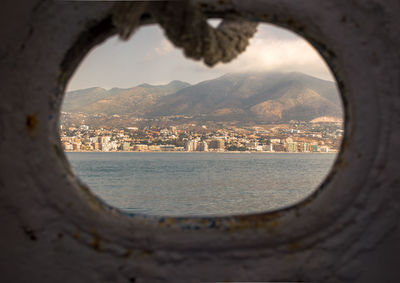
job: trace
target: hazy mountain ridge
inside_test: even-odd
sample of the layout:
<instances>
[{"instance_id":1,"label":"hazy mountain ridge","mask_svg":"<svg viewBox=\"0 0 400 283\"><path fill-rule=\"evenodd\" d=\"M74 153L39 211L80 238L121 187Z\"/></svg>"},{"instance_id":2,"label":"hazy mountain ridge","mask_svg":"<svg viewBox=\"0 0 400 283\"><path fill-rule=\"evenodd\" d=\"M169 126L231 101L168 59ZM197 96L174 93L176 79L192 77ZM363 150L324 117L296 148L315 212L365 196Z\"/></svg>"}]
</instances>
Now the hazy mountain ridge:
<instances>
[{"instance_id":1,"label":"hazy mountain ridge","mask_svg":"<svg viewBox=\"0 0 400 283\"><path fill-rule=\"evenodd\" d=\"M245 74L228 74L213 80L207 81L182 89L176 93L161 98L159 102L147 115L154 117L174 115L207 115L210 120L224 120L237 119L245 121L253 120L263 122L279 122L291 120L301 120L308 121L320 116L342 117L342 112L339 98L335 83L318 79L299 73L247 73Z\"/></svg>"},{"instance_id":2,"label":"hazy mountain ridge","mask_svg":"<svg viewBox=\"0 0 400 283\"><path fill-rule=\"evenodd\" d=\"M160 97L173 93L183 88L190 86L188 83L175 80L165 85L157 85L143 84L130 88L114 88L107 90L97 87L74 91L66 93L63 105L63 111L70 112L78 112L92 114L100 113L111 114L126 114L143 115L148 108L157 102Z\"/></svg>"},{"instance_id":3,"label":"hazy mountain ridge","mask_svg":"<svg viewBox=\"0 0 400 283\"><path fill-rule=\"evenodd\" d=\"M201 120L224 121L235 120L265 122L282 122L292 120L298 120L309 121L322 116L342 117L341 103L335 83L316 78L300 73L242 73L238 74L227 74L215 79L201 82L195 85L177 81L161 86L155 86L144 84L128 89L112 89L108 91L100 88L94 88L66 93L63 111L74 112L117 114L130 114L143 117L158 117L176 115L188 115Z\"/></svg>"}]
</instances>

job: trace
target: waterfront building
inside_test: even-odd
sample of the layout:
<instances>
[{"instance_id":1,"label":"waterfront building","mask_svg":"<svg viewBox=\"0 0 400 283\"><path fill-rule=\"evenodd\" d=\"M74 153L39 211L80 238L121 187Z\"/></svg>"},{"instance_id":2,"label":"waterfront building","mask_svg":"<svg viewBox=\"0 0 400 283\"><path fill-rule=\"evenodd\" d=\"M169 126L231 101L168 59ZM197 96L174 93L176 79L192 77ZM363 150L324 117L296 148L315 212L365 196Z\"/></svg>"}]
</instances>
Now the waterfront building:
<instances>
[{"instance_id":1,"label":"waterfront building","mask_svg":"<svg viewBox=\"0 0 400 283\"><path fill-rule=\"evenodd\" d=\"M261 145L257 145L255 149L257 151L263 151L263 146Z\"/></svg>"},{"instance_id":2,"label":"waterfront building","mask_svg":"<svg viewBox=\"0 0 400 283\"><path fill-rule=\"evenodd\" d=\"M101 150L101 144L97 142L96 142L92 144L94 150Z\"/></svg>"},{"instance_id":3,"label":"waterfront building","mask_svg":"<svg viewBox=\"0 0 400 283\"><path fill-rule=\"evenodd\" d=\"M202 141L198 143L196 149L196 151L202 151L207 152L208 150L208 145L206 141Z\"/></svg>"},{"instance_id":4,"label":"waterfront building","mask_svg":"<svg viewBox=\"0 0 400 283\"><path fill-rule=\"evenodd\" d=\"M130 151L130 143L128 142L124 142L122 145L122 150L125 151Z\"/></svg>"},{"instance_id":5,"label":"waterfront building","mask_svg":"<svg viewBox=\"0 0 400 283\"><path fill-rule=\"evenodd\" d=\"M312 144L311 147L311 152L319 152L319 150L318 145Z\"/></svg>"},{"instance_id":6,"label":"waterfront building","mask_svg":"<svg viewBox=\"0 0 400 283\"><path fill-rule=\"evenodd\" d=\"M224 151L225 149L225 141L221 139L215 139L211 141L210 142L208 146L208 147L210 150L219 151Z\"/></svg>"},{"instance_id":7,"label":"waterfront building","mask_svg":"<svg viewBox=\"0 0 400 283\"><path fill-rule=\"evenodd\" d=\"M118 143L114 141L113 141L111 142L110 143L110 149L114 151L118 150Z\"/></svg>"},{"instance_id":8,"label":"waterfront building","mask_svg":"<svg viewBox=\"0 0 400 283\"><path fill-rule=\"evenodd\" d=\"M133 150L136 151L147 151L148 149L148 145L140 144L136 144L135 146L134 144Z\"/></svg>"},{"instance_id":9,"label":"waterfront building","mask_svg":"<svg viewBox=\"0 0 400 283\"><path fill-rule=\"evenodd\" d=\"M159 145L150 145L149 147L148 145L148 150L151 151L160 151L161 150Z\"/></svg>"},{"instance_id":10,"label":"waterfront building","mask_svg":"<svg viewBox=\"0 0 400 283\"><path fill-rule=\"evenodd\" d=\"M298 150L298 151L303 152L310 152L311 150L311 145L309 143L303 142L305 143L299 143Z\"/></svg>"},{"instance_id":11,"label":"waterfront building","mask_svg":"<svg viewBox=\"0 0 400 283\"><path fill-rule=\"evenodd\" d=\"M320 152L322 152L326 153L330 151L330 148L327 146L321 146L320 148Z\"/></svg>"},{"instance_id":12,"label":"waterfront building","mask_svg":"<svg viewBox=\"0 0 400 283\"><path fill-rule=\"evenodd\" d=\"M263 151L272 152L274 151L273 148L272 144L268 145L266 145L262 146L262 149Z\"/></svg>"},{"instance_id":13,"label":"waterfront building","mask_svg":"<svg viewBox=\"0 0 400 283\"><path fill-rule=\"evenodd\" d=\"M286 151L289 152L296 152L298 151L298 147L297 142L290 142L286 143Z\"/></svg>"},{"instance_id":14,"label":"waterfront building","mask_svg":"<svg viewBox=\"0 0 400 283\"><path fill-rule=\"evenodd\" d=\"M105 143L109 143L111 139L111 137L109 136L104 136L100 137L100 143L103 143L101 144Z\"/></svg>"},{"instance_id":15,"label":"waterfront building","mask_svg":"<svg viewBox=\"0 0 400 283\"><path fill-rule=\"evenodd\" d=\"M107 142L105 143L100 143L100 150L104 152L107 152L111 150L111 144Z\"/></svg>"},{"instance_id":16,"label":"waterfront building","mask_svg":"<svg viewBox=\"0 0 400 283\"><path fill-rule=\"evenodd\" d=\"M91 143L98 143L99 141L99 137L97 136L93 136L95 137L90 137L89 139Z\"/></svg>"},{"instance_id":17,"label":"waterfront building","mask_svg":"<svg viewBox=\"0 0 400 283\"><path fill-rule=\"evenodd\" d=\"M159 147L161 151L174 151L175 149L175 145L160 145Z\"/></svg>"},{"instance_id":18,"label":"waterfront building","mask_svg":"<svg viewBox=\"0 0 400 283\"><path fill-rule=\"evenodd\" d=\"M73 145L69 143L63 143L63 146L64 150L73 150Z\"/></svg>"},{"instance_id":19,"label":"waterfront building","mask_svg":"<svg viewBox=\"0 0 400 283\"><path fill-rule=\"evenodd\" d=\"M81 143L74 143L72 144L73 150L80 150L81 148Z\"/></svg>"},{"instance_id":20,"label":"waterfront building","mask_svg":"<svg viewBox=\"0 0 400 283\"><path fill-rule=\"evenodd\" d=\"M248 143L247 146L249 150L256 150L258 146L258 142L256 141L252 141Z\"/></svg>"},{"instance_id":21,"label":"waterfront building","mask_svg":"<svg viewBox=\"0 0 400 283\"><path fill-rule=\"evenodd\" d=\"M278 152L284 152L285 150L285 148L283 144L272 144L273 151Z\"/></svg>"},{"instance_id":22,"label":"waterfront building","mask_svg":"<svg viewBox=\"0 0 400 283\"><path fill-rule=\"evenodd\" d=\"M197 141L195 140L188 140L185 146L185 150L188 151L195 151L197 148Z\"/></svg>"}]
</instances>

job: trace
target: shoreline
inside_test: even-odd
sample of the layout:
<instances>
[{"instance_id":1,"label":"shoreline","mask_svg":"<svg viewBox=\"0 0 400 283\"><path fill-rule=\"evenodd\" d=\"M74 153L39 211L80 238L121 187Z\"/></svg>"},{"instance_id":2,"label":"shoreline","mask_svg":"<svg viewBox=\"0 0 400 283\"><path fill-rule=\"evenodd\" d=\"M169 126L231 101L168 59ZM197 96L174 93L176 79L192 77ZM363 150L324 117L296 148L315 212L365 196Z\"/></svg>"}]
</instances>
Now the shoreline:
<instances>
[{"instance_id":1,"label":"shoreline","mask_svg":"<svg viewBox=\"0 0 400 283\"><path fill-rule=\"evenodd\" d=\"M123 150L117 151L95 151L75 150L64 150L65 153L180 153L185 154L189 153L202 154L210 153L215 154L229 154L233 153L254 154L308 154L337 154L341 151L321 152L279 152L257 151L225 151L221 152L215 151L121 151Z\"/></svg>"}]
</instances>

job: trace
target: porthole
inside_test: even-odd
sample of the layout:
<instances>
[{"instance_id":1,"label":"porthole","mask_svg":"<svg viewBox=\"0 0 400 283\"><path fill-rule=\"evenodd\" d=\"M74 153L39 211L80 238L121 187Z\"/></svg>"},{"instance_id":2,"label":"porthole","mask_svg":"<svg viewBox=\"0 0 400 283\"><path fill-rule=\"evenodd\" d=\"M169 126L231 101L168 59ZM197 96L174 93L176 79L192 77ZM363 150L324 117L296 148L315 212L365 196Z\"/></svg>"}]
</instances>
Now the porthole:
<instances>
[{"instance_id":1,"label":"porthole","mask_svg":"<svg viewBox=\"0 0 400 283\"><path fill-rule=\"evenodd\" d=\"M2 61L5 71L0 116L2 164L0 185L1 191L4 257L2 266L9 281L39 281L48 278L60 278L64 281L137 282L244 281L333 282L354 281L361 270L365 274L357 281L371 281L394 268L385 260L392 257L384 252L396 244L396 227L398 220L396 190L396 137L396 110L398 82L396 45L384 43L396 37L392 24L394 12L393 6L385 2L376 3L359 1L342 2L327 0L317 6L309 1L172 1L160 3L171 11L194 12L182 6L186 3L198 3L198 12L205 16L275 23L301 34L319 51L333 71L342 95L345 114L345 134L339 154L331 171L317 191L294 205L276 210L240 215L168 217L133 213L128 217L99 200L71 170L60 143L58 121L66 82L90 48L117 32L111 17L115 3L95 3L44 1L35 6L21 5L10 11L6 4L2 12L15 16L3 27L11 37L5 37ZM157 20L144 10L137 25L154 24ZM378 256L368 260L367 250ZM193 17L169 17L176 20ZM386 25L380 29L384 17ZM374 269L362 268L373 265Z\"/></svg>"},{"instance_id":2,"label":"porthole","mask_svg":"<svg viewBox=\"0 0 400 283\"><path fill-rule=\"evenodd\" d=\"M333 77L324 61L307 41L286 29L261 23L247 50L231 63L209 68L202 63L189 60L164 37L158 26L140 28L129 42L122 42L115 36L93 50L82 62L69 84L61 112L61 142L76 173L104 201L126 213L168 216L240 215L277 210L290 206L308 197L318 186L329 172L339 150L343 133L343 116L340 95ZM212 19L211 24L215 26L219 23Z\"/></svg>"}]
</instances>

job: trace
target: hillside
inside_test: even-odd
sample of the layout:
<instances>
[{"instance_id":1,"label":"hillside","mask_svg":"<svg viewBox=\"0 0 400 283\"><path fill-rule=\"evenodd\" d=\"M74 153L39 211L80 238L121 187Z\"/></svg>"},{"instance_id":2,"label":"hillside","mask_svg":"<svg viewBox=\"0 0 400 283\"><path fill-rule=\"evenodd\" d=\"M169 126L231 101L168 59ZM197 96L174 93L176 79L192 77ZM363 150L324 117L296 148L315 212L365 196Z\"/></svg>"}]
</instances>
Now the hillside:
<instances>
[{"instance_id":1,"label":"hillside","mask_svg":"<svg viewBox=\"0 0 400 283\"><path fill-rule=\"evenodd\" d=\"M227 74L218 78L193 85L178 81L174 81L166 85L158 86L143 84L133 88L125 89L114 88L108 91L101 88L94 88L66 93L63 111L93 114L99 113L108 114L125 114L148 118L157 118L165 116L180 115L190 116L193 120L222 121L230 121L281 122L292 120L310 121L319 117L326 116L338 118L342 117L341 103L335 83L323 80L300 73L242 73L238 74Z\"/></svg>"},{"instance_id":2,"label":"hillside","mask_svg":"<svg viewBox=\"0 0 400 283\"><path fill-rule=\"evenodd\" d=\"M118 88L113 88L109 90L106 90L102 88L92 88L74 91L66 93L63 105L63 111L70 112L93 114L101 113L106 114L130 114L138 116L141 116L163 96L176 92L183 88L190 86L190 84L179 81L173 81L168 84L155 86L147 84L142 84L138 86L126 89Z\"/></svg>"},{"instance_id":3,"label":"hillside","mask_svg":"<svg viewBox=\"0 0 400 283\"><path fill-rule=\"evenodd\" d=\"M308 121L321 116L331 116L340 118L342 114L339 95L335 83L319 79L299 73L247 73L245 74L228 74L216 79L203 82L183 89L174 94L163 97L147 115L154 117L180 114L205 117L212 120L227 120L238 119L244 121L253 120L263 122L280 122L294 119Z\"/></svg>"}]
</instances>

